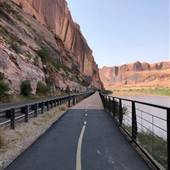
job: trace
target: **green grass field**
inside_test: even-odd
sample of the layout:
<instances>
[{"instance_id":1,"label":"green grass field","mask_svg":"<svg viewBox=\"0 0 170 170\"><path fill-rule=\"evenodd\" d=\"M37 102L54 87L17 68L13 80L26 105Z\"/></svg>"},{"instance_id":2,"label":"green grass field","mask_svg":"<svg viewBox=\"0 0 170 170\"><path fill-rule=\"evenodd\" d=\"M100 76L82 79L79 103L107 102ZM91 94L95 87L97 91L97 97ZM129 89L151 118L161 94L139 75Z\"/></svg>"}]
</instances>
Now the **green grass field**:
<instances>
[{"instance_id":1,"label":"green grass field","mask_svg":"<svg viewBox=\"0 0 170 170\"><path fill-rule=\"evenodd\" d=\"M166 96L170 96L170 88L145 88L135 89L131 88L133 89L125 89L117 90L119 89L113 90L113 93L118 93L133 94L131 93L136 94L148 94L153 95Z\"/></svg>"}]
</instances>

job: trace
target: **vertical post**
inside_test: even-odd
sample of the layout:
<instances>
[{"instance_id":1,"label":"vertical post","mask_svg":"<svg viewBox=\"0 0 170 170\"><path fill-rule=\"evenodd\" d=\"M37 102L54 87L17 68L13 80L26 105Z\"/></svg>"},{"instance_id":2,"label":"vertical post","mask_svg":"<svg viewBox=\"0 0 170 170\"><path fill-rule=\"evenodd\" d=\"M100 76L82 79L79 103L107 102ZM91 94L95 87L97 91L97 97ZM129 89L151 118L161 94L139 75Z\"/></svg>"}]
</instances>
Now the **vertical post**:
<instances>
[{"instance_id":1,"label":"vertical post","mask_svg":"<svg viewBox=\"0 0 170 170\"><path fill-rule=\"evenodd\" d=\"M135 102L133 100L132 103L132 139L135 140L136 140L137 136L137 125L136 112Z\"/></svg>"},{"instance_id":2,"label":"vertical post","mask_svg":"<svg viewBox=\"0 0 170 170\"><path fill-rule=\"evenodd\" d=\"M115 98L113 96L112 101L112 108L113 116L115 119Z\"/></svg>"},{"instance_id":3,"label":"vertical post","mask_svg":"<svg viewBox=\"0 0 170 170\"><path fill-rule=\"evenodd\" d=\"M42 102L41 105L41 114L45 113L44 112L44 102Z\"/></svg>"},{"instance_id":4,"label":"vertical post","mask_svg":"<svg viewBox=\"0 0 170 170\"><path fill-rule=\"evenodd\" d=\"M37 117L38 113L38 104L35 104L34 107L34 117Z\"/></svg>"},{"instance_id":5,"label":"vertical post","mask_svg":"<svg viewBox=\"0 0 170 170\"><path fill-rule=\"evenodd\" d=\"M54 103L54 107L58 106L57 105L57 102L55 98Z\"/></svg>"},{"instance_id":6,"label":"vertical post","mask_svg":"<svg viewBox=\"0 0 170 170\"><path fill-rule=\"evenodd\" d=\"M119 124L121 127L123 119L122 106L122 101L123 100L119 99Z\"/></svg>"},{"instance_id":7,"label":"vertical post","mask_svg":"<svg viewBox=\"0 0 170 170\"><path fill-rule=\"evenodd\" d=\"M107 99L105 95L104 97L104 109L106 109L107 103Z\"/></svg>"},{"instance_id":8,"label":"vertical post","mask_svg":"<svg viewBox=\"0 0 170 170\"><path fill-rule=\"evenodd\" d=\"M69 94L68 101L68 107L72 106L71 105L71 96Z\"/></svg>"},{"instance_id":9,"label":"vertical post","mask_svg":"<svg viewBox=\"0 0 170 170\"><path fill-rule=\"evenodd\" d=\"M47 100L46 104L47 108L47 111L49 111L49 102Z\"/></svg>"},{"instance_id":10,"label":"vertical post","mask_svg":"<svg viewBox=\"0 0 170 170\"><path fill-rule=\"evenodd\" d=\"M50 101L51 109L53 108L53 101Z\"/></svg>"},{"instance_id":11,"label":"vertical post","mask_svg":"<svg viewBox=\"0 0 170 170\"><path fill-rule=\"evenodd\" d=\"M28 116L29 110L29 106L25 106L24 110L25 118L25 122L28 122Z\"/></svg>"},{"instance_id":12,"label":"vertical post","mask_svg":"<svg viewBox=\"0 0 170 170\"><path fill-rule=\"evenodd\" d=\"M110 113L111 111L111 99L109 95L108 97L108 109Z\"/></svg>"},{"instance_id":13,"label":"vertical post","mask_svg":"<svg viewBox=\"0 0 170 170\"><path fill-rule=\"evenodd\" d=\"M168 108L167 111L167 169L170 169L170 108Z\"/></svg>"},{"instance_id":14,"label":"vertical post","mask_svg":"<svg viewBox=\"0 0 170 170\"><path fill-rule=\"evenodd\" d=\"M75 95L73 95L72 104L75 105Z\"/></svg>"},{"instance_id":15,"label":"vertical post","mask_svg":"<svg viewBox=\"0 0 170 170\"><path fill-rule=\"evenodd\" d=\"M107 96L105 96L105 109L107 110L108 103L107 100Z\"/></svg>"},{"instance_id":16,"label":"vertical post","mask_svg":"<svg viewBox=\"0 0 170 170\"><path fill-rule=\"evenodd\" d=\"M11 115L10 120L11 118L10 123L10 127L11 129L15 129L15 109L11 109L10 111Z\"/></svg>"}]
</instances>

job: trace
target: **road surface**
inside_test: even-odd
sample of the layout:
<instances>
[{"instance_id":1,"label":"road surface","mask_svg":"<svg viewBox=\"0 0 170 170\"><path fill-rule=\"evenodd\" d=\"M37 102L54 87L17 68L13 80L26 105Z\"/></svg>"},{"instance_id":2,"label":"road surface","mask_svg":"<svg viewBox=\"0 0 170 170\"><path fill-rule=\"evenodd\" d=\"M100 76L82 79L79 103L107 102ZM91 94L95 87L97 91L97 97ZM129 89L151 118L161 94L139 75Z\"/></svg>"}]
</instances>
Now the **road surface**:
<instances>
[{"instance_id":1,"label":"road surface","mask_svg":"<svg viewBox=\"0 0 170 170\"><path fill-rule=\"evenodd\" d=\"M135 151L132 147L122 135L119 130L113 122L111 117L103 110L101 102L97 93L92 96L86 99L76 106L67 111L63 117L58 121L43 135L34 143L22 154L6 169L9 170L148 170L149 168L139 155Z\"/></svg>"}]
</instances>

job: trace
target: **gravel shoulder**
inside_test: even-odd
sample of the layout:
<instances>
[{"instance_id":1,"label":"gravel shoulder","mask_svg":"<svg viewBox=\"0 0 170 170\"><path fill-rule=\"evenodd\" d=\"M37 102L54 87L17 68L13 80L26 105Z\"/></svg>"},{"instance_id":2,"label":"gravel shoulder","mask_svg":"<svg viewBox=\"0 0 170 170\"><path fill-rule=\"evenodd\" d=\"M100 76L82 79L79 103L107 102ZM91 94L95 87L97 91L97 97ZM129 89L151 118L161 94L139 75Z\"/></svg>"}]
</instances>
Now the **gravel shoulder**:
<instances>
[{"instance_id":1,"label":"gravel shoulder","mask_svg":"<svg viewBox=\"0 0 170 170\"><path fill-rule=\"evenodd\" d=\"M8 129L10 128L8 127L1 127L0 130L0 170L2 170L8 165L18 156L27 148L40 136L57 120L63 115L67 108L67 106L66 105L62 105L41 115L39 114L37 118L31 118L28 123L23 123L25 122L19 123L17 124L15 130Z\"/></svg>"}]
</instances>

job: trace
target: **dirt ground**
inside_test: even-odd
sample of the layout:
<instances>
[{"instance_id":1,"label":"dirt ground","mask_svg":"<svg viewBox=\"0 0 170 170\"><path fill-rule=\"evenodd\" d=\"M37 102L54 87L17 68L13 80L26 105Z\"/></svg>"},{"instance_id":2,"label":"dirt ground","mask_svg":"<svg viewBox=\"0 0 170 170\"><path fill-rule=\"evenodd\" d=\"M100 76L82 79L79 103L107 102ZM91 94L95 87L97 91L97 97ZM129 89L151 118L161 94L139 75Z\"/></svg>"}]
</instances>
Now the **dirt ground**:
<instances>
[{"instance_id":1,"label":"dirt ground","mask_svg":"<svg viewBox=\"0 0 170 170\"><path fill-rule=\"evenodd\" d=\"M0 138L1 142L0 151L0 170L2 170L10 163L19 155L29 146L41 135L58 119L61 117L67 108L66 105L62 105L62 106L55 108L52 110L41 115L39 114L37 118L31 118L28 123L23 123L25 122L19 123L17 124L15 130L12 130L8 127L1 127L0 130Z\"/></svg>"}]
</instances>

